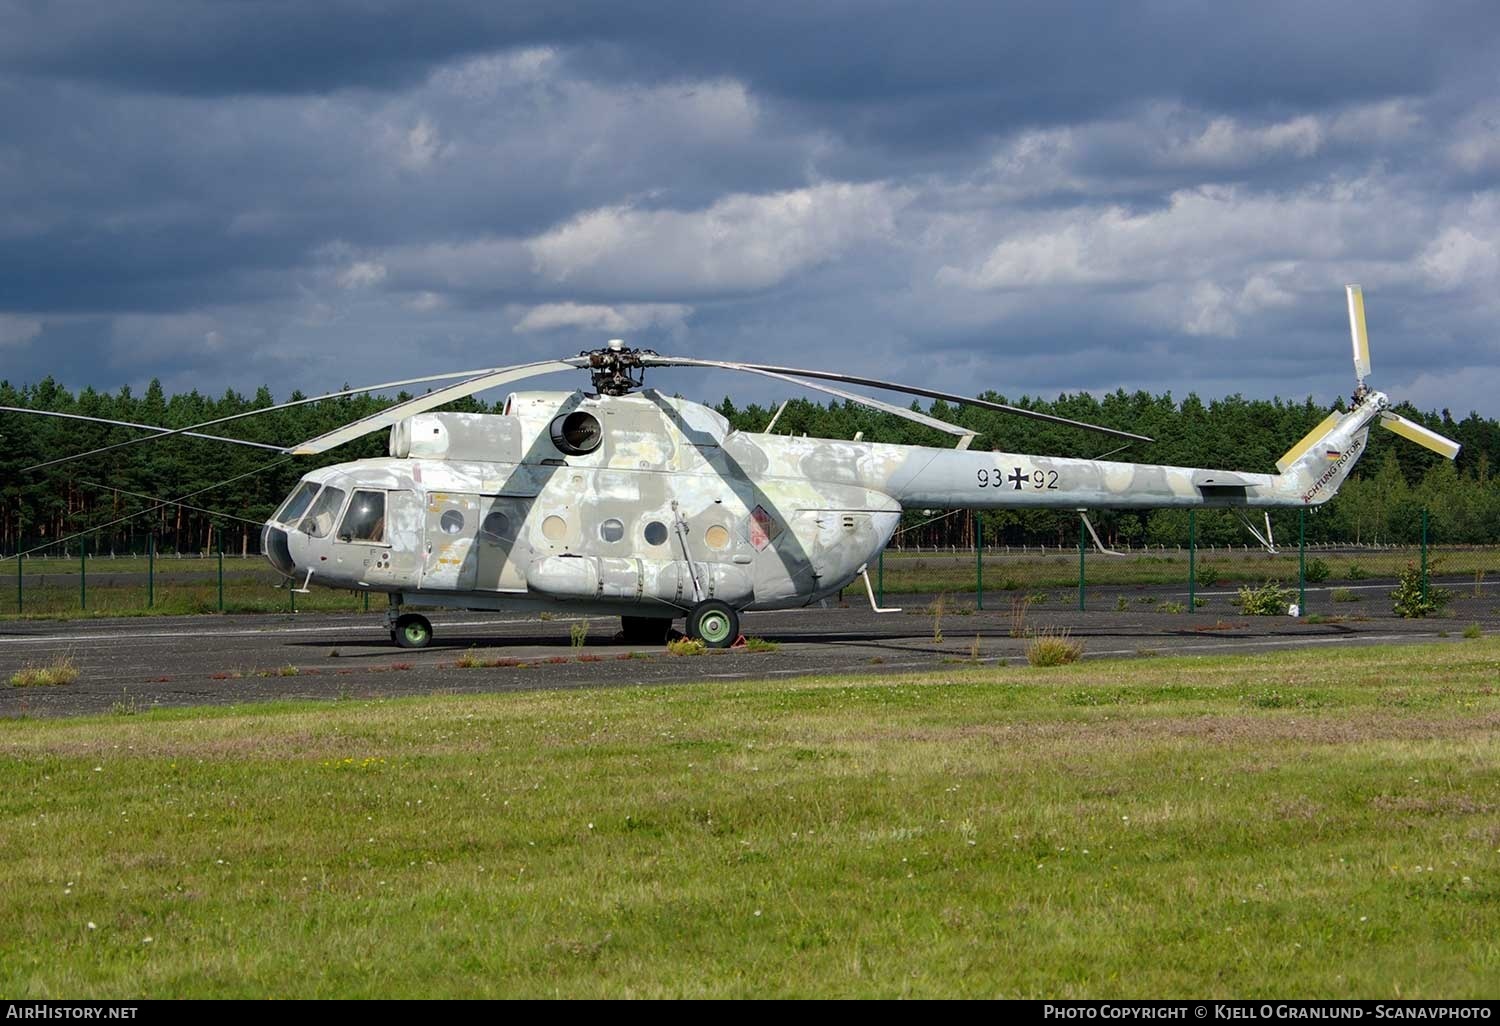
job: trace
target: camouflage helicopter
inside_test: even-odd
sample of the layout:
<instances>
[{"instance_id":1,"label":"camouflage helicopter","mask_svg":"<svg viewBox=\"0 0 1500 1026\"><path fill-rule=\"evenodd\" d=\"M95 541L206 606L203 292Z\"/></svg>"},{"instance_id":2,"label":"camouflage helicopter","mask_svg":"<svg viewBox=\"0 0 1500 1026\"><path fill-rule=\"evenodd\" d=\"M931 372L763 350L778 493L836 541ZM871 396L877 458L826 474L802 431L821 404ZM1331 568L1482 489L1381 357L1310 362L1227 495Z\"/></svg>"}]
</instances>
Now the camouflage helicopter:
<instances>
[{"instance_id":1,"label":"camouflage helicopter","mask_svg":"<svg viewBox=\"0 0 1500 1026\"><path fill-rule=\"evenodd\" d=\"M1363 452L1373 422L1452 459L1459 445L1392 412L1388 396L1365 386L1370 364L1361 290L1347 287L1357 385L1349 411L1332 413L1285 454L1269 474L969 450L974 431L821 382L872 387L1031 417L1145 442L1143 436L983 400L841 373L664 355L615 341L575 357L486 370L283 451L313 456L377 430L390 429L389 456L326 466L308 473L262 528L263 553L302 592L314 585L387 593L389 634L398 646L421 649L434 637L431 621L405 604L489 610L555 608L620 618L627 641L661 641L678 618L686 618L686 633L713 648L735 643L742 611L804 607L841 591L884 549L907 508L1119 508L1214 507L1234 509L1265 545L1274 544L1243 514L1250 509L1315 506L1330 500ZM720 368L762 375L865 404L957 436L952 449L735 431L715 410L643 387L648 368ZM546 373L587 370L592 391L513 391L499 415L429 412L453 400ZM455 373L341 392L334 396L459 376ZM134 441L204 428L217 420Z\"/></svg>"}]
</instances>

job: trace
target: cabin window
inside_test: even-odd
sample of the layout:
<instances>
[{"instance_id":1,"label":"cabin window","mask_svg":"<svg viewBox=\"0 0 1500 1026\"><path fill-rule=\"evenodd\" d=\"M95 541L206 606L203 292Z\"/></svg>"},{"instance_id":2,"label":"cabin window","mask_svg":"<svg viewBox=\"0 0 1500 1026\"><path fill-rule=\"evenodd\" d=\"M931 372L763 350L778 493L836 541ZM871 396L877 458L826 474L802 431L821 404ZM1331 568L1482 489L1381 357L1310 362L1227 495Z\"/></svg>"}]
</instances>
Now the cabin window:
<instances>
[{"instance_id":1,"label":"cabin window","mask_svg":"<svg viewBox=\"0 0 1500 1026\"><path fill-rule=\"evenodd\" d=\"M447 509L440 518L440 527L443 532L455 536L463 530L465 519L462 512L456 509Z\"/></svg>"},{"instance_id":2,"label":"cabin window","mask_svg":"<svg viewBox=\"0 0 1500 1026\"><path fill-rule=\"evenodd\" d=\"M653 545L660 545L666 542L668 535L667 527L661 521L652 521L645 526L644 537L647 543Z\"/></svg>"},{"instance_id":3,"label":"cabin window","mask_svg":"<svg viewBox=\"0 0 1500 1026\"><path fill-rule=\"evenodd\" d=\"M284 524L295 524L306 511L319 487L319 483L303 480L288 498L281 508L272 519L276 522Z\"/></svg>"},{"instance_id":4,"label":"cabin window","mask_svg":"<svg viewBox=\"0 0 1500 1026\"><path fill-rule=\"evenodd\" d=\"M300 529L310 536L319 538L326 537L331 533L338 514L343 505L346 495L343 490L333 487L325 487L300 525Z\"/></svg>"},{"instance_id":5,"label":"cabin window","mask_svg":"<svg viewBox=\"0 0 1500 1026\"><path fill-rule=\"evenodd\" d=\"M510 522L506 514L499 511L491 511L485 518L480 527L480 532L488 541L504 541L512 539Z\"/></svg>"},{"instance_id":6,"label":"cabin window","mask_svg":"<svg viewBox=\"0 0 1500 1026\"><path fill-rule=\"evenodd\" d=\"M600 536L603 541L612 543L620 541L624 535L624 526L621 520L613 517L600 524Z\"/></svg>"},{"instance_id":7,"label":"cabin window","mask_svg":"<svg viewBox=\"0 0 1500 1026\"><path fill-rule=\"evenodd\" d=\"M339 540L347 542L365 542L384 543L386 497L384 491L356 490L340 527Z\"/></svg>"}]
</instances>

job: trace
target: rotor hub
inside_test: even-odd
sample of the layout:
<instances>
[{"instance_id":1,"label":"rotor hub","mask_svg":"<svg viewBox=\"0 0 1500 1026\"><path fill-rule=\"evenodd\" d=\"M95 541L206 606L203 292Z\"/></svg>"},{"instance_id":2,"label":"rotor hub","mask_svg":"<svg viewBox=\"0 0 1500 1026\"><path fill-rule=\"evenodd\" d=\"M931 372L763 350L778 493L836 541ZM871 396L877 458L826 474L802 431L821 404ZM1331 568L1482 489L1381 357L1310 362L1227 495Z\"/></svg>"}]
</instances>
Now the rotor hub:
<instances>
[{"instance_id":1,"label":"rotor hub","mask_svg":"<svg viewBox=\"0 0 1500 1026\"><path fill-rule=\"evenodd\" d=\"M610 340L607 348L580 352L579 357L587 361L594 389L599 394L613 396L623 396L643 386L645 369L640 357L657 355L654 350L627 348L621 339Z\"/></svg>"}]
</instances>

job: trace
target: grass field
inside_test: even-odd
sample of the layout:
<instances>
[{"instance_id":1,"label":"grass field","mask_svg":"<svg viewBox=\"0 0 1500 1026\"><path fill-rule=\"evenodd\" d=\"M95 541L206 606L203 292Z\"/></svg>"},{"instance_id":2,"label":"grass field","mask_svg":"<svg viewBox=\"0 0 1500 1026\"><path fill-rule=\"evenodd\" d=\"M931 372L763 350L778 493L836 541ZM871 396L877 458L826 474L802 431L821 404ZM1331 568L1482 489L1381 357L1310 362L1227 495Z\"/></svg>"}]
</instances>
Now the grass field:
<instances>
[{"instance_id":1,"label":"grass field","mask_svg":"<svg viewBox=\"0 0 1500 1026\"><path fill-rule=\"evenodd\" d=\"M1230 659L1142 659L1054 668L966 668L941 676L830 679L184 710L81 720L0 722L0 991L13 998L108 996L1312 996L1493 997L1500 977L1500 641L1482 640Z\"/></svg>"}]
</instances>

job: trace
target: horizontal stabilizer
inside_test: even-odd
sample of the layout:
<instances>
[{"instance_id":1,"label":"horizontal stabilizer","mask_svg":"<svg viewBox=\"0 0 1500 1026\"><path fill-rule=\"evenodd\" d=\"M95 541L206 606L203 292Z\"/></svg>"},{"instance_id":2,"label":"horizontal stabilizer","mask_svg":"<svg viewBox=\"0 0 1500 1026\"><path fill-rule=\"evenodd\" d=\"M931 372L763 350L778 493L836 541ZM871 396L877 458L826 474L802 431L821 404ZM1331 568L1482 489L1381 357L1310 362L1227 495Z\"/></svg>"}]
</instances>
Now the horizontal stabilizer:
<instances>
[{"instance_id":1,"label":"horizontal stabilizer","mask_svg":"<svg viewBox=\"0 0 1500 1026\"><path fill-rule=\"evenodd\" d=\"M1322 438L1329 432L1340 419L1341 414L1335 412L1330 414L1300 440L1279 459L1276 464L1279 473L1286 473L1292 465L1300 459Z\"/></svg>"},{"instance_id":2,"label":"horizontal stabilizer","mask_svg":"<svg viewBox=\"0 0 1500 1026\"><path fill-rule=\"evenodd\" d=\"M1451 460L1456 458L1461 445L1412 421L1395 414L1387 412L1381 415L1382 426L1395 433Z\"/></svg>"}]
</instances>

